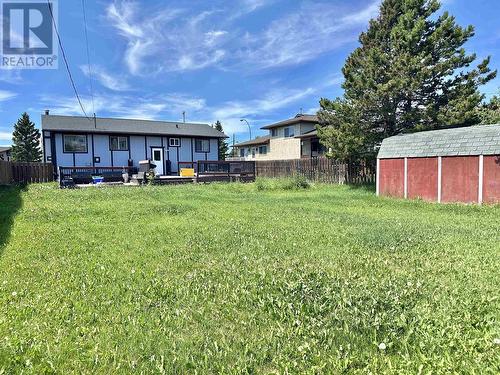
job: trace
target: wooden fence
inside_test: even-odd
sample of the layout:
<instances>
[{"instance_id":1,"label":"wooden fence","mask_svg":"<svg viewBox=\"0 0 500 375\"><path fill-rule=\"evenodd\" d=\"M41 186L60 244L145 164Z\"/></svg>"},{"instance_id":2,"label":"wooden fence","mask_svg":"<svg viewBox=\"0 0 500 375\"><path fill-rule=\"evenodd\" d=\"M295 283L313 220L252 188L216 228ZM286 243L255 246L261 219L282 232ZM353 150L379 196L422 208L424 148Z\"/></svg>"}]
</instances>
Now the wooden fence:
<instances>
[{"instance_id":1,"label":"wooden fence","mask_svg":"<svg viewBox=\"0 0 500 375\"><path fill-rule=\"evenodd\" d=\"M288 160L256 161L256 175L259 177L281 177L302 176L312 181L318 182L338 184L366 184L375 183L376 177L376 171L375 162L371 163L345 163L323 157L321 158L300 159Z\"/></svg>"},{"instance_id":2,"label":"wooden fence","mask_svg":"<svg viewBox=\"0 0 500 375\"><path fill-rule=\"evenodd\" d=\"M54 172L53 165L49 163L28 163L20 162L0 161L0 185L6 185L20 183L24 184L29 183L49 182L54 180Z\"/></svg>"}]
</instances>

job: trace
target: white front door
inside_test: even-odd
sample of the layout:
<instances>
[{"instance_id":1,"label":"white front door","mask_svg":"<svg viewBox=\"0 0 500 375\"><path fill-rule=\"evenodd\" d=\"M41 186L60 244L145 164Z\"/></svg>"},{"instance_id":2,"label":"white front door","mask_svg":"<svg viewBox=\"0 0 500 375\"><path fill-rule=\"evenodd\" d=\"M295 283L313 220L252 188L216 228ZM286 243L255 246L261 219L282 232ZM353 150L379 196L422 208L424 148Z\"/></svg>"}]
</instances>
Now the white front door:
<instances>
[{"instance_id":1,"label":"white front door","mask_svg":"<svg viewBox=\"0 0 500 375\"><path fill-rule=\"evenodd\" d=\"M163 148L152 148L151 153L152 151L152 163L156 165L155 171L157 175L163 175L164 173L164 163L163 152Z\"/></svg>"}]
</instances>

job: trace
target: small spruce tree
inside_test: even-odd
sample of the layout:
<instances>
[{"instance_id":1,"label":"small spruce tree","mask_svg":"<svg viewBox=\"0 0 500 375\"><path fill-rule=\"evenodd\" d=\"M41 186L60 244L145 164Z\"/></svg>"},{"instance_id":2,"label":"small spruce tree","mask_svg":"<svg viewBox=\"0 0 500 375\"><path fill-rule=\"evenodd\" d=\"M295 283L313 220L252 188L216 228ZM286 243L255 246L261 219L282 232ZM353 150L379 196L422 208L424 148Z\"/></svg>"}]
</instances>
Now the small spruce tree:
<instances>
[{"instance_id":1,"label":"small spruce tree","mask_svg":"<svg viewBox=\"0 0 500 375\"><path fill-rule=\"evenodd\" d=\"M225 160L227 155L228 155L229 150L229 146L226 140L221 138L218 140L219 144L219 154L218 156L219 160ZM223 132L223 128L221 123L222 122L218 121L215 124L215 129L216 129L221 132Z\"/></svg>"},{"instance_id":2,"label":"small spruce tree","mask_svg":"<svg viewBox=\"0 0 500 375\"><path fill-rule=\"evenodd\" d=\"M34 123L30 121L29 116L25 111L14 126L12 153L12 158L14 161L27 162L37 162L41 161L42 153L40 146L40 131L36 128Z\"/></svg>"}]
</instances>

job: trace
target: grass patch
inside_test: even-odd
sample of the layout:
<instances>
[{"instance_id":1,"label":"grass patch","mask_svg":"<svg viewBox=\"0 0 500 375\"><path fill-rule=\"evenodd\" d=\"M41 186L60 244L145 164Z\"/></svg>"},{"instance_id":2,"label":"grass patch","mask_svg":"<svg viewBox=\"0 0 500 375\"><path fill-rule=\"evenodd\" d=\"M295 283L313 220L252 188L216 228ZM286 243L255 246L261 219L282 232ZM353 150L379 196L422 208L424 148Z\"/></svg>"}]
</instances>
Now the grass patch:
<instances>
[{"instance_id":1,"label":"grass patch","mask_svg":"<svg viewBox=\"0 0 500 375\"><path fill-rule=\"evenodd\" d=\"M255 186L258 191L271 190L302 190L311 188L311 184L304 176L294 176L294 177L274 179L270 178L263 178L261 177L256 179Z\"/></svg>"},{"instance_id":2,"label":"grass patch","mask_svg":"<svg viewBox=\"0 0 500 375\"><path fill-rule=\"evenodd\" d=\"M500 338L499 314L500 256L500 208L459 205L440 205L375 197L370 188L356 189L318 184L306 189L295 181L258 180L255 184L219 184L182 186L61 190L51 184L30 185L26 190L0 188L0 373L127 373L131 372L204 373L470 373L497 374L500 364L499 347L494 340Z\"/></svg>"}]
</instances>

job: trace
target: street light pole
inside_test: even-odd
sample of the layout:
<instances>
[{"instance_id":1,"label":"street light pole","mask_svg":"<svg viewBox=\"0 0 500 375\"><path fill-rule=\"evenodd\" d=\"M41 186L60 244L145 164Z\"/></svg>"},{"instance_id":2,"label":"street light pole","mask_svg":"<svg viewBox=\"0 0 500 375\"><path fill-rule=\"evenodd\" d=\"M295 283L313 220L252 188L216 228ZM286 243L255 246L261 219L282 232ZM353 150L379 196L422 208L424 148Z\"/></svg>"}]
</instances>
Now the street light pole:
<instances>
[{"instance_id":1,"label":"street light pole","mask_svg":"<svg viewBox=\"0 0 500 375\"><path fill-rule=\"evenodd\" d=\"M241 122L246 122L247 125L249 130L250 140L252 140L252 136L251 129L249 122L245 119L240 119Z\"/></svg>"}]
</instances>

